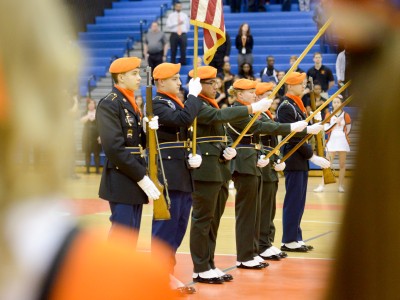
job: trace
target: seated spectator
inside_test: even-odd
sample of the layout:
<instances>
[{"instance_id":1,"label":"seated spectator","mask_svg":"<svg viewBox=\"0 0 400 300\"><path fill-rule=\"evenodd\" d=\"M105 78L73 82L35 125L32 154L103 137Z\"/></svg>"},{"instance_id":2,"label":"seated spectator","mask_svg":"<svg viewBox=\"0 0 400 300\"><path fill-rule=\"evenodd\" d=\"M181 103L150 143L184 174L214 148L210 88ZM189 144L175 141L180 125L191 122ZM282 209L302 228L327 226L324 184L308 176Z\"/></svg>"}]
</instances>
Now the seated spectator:
<instances>
[{"instance_id":1,"label":"seated spectator","mask_svg":"<svg viewBox=\"0 0 400 300\"><path fill-rule=\"evenodd\" d=\"M292 55L290 58L289 63L290 63L290 67L292 67L292 66L298 58L296 55ZM306 71L302 70L298 65L297 68L294 70L292 71L296 72L303 73ZM286 73L290 70L288 69L284 72Z\"/></svg>"},{"instance_id":2,"label":"seated spectator","mask_svg":"<svg viewBox=\"0 0 400 300\"><path fill-rule=\"evenodd\" d=\"M260 77L262 82L273 82L277 83L278 81L277 75L278 71L276 70L274 66L275 62L275 58L272 56L270 55L266 57L266 62L267 66L260 72Z\"/></svg>"},{"instance_id":3,"label":"seated spectator","mask_svg":"<svg viewBox=\"0 0 400 300\"><path fill-rule=\"evenodd\" d=\"M239 69L238 74L235 78L235 80L243 78L246 79L252 80L256 80L255 76L254 75L252 64L246 63L246 62L241 65L240 65Z\"/></svg>"},{"instance_id":4,"label":"seated spectator","mask_svg":"<svg viewBox=\"0 0 400 300\"><path fill-rule=\"evenodd\" d=\"M222 73L218 74L218 76L222 78L224 87L225 94L228 95L227 90L228 92L229 87L233 85L233 83L235 76L231 71L231 67L230 62L225 62L223 66L223 68Z\"/></svg>"},{"instance_id":5,"label":"seated spectator","mask_svg":"<svg viewBox=\"0 0 400 300\"><path fill-rule=\"evenodd\" d=\"M280 97L283 97L284 96L286 91L285 90L285 85L282 85L278 92L277 91L277 95ZM285 75L287 73L284 71L278 71L277 77L278 81L278 83L280 82Z\"/></svg>"},{"instance_id":6,"label":"seated spectator","mask_svg":"<svg viewBox=\"0 0 400 300\"><path fill-rule=\"evenodd\" d=\"M274 120L276 119L276 111L279 105L280 105L281 99L280 97L276 97L273 101L270 108L269 107L269 111L270 111L272 115Z\"/></svg>"},{"instance_id":7,"label":"seated spectator","mask_svg":"<svg viewBox=\"0 0 400 300\"><path fill-rule=\"evenodd\" d=\"M139 95L137 96L135 96L135 101L138 106L139 109L143 116L144 114L144 104L143 97Z\"/></svg>"},{"instance_id":8,"label":"seated spectator","mask_svg":"<svg viewBox=\"0 0 400 300\"><path fill-rule=\"evenodd\" d=\"M299 7L300 11L302 11L309 12L310 10L310 0L299 0Z\"/></svg>"},{"instance_id":9,"label":"seated spectator","mask_svg":"<svg viewBox=\"0 0 400 300\"><path fill-rule=\"evenodd\" d=\"M316 106L316 108L319 108L327 99L325 98L321 95L322 91L321 85L317 82L314 82L314 94ZM308 114L310 113L311 109L311 102L310 95L311 91L308 90L309 92L303 95L302 99L303 103L307 110ZM325 117L326 113L330 112L328 107L325 108L325 109L321 111L321 113L322 121Z\"/></svg>"},{"instance_id":10,"label":"seated spectator","mask_svg":"<svg viewBox=\"0 0 400 300\"><path fill-rule=\"evenodd\" d=\"M253 56L252 52L253 46L253 37L251 34L250 27L247 23L243 23L239 28L238 35L236 36L235 43L236 47L238 51L238 66L242 65L245 61L246 62L250 64L253 64Z\"/></svg>"},{"instance_id":11,"label":"seated spectator","mask_svg":"<svg viewBox=\"0 0 400 300\"><path fill-rule=\"evenodd\" d=\"M223 80L221 77L217 76L216 79L215 79L218 85L217 88L217 92L216 97L215 99L218 104L219 107L221 108L228 107L228 99L227 99L223 84Z\"/></svg>"},{"instance_id":12,"label":"seated spectator","mask_svg":"<svg viewBox=\"0 0 400 300\"><path fill-rule=\"evenodd\" d=\"M265 0L248 0L247 4L248 6L248 12L265 12L266 10L265 6L266 2Z\"/></svg>"}]
</instances>

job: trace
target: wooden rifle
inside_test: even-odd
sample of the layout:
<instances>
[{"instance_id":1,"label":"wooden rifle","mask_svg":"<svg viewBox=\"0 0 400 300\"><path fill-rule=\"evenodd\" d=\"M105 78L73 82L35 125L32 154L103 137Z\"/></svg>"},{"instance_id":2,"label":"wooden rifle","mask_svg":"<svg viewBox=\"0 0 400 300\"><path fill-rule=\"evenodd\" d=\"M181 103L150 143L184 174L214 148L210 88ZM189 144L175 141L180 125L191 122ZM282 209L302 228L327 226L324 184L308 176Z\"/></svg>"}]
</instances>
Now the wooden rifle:
<instances>
[{"instance_id":1,"label":"wooden rifle","mask_svg":"<svg viewBox=\"0 0 400 300\"><path fill-rule=\"evenodd\" d=\"M322 131L315 135L316 147L317 156L324 157L324 146L323 135L323 131ZM325 184L335 183L336 179L334 174L332 168L328 167L330 168L324 168L322 169L324 181ZM310 104L312 111L316 111L316 103L314 89L313 79L310 75L309 79L310 85ZM315 123L319 122L314 119L313 118L314 123Z\"/></svg>"},{"instance_id":2,"label":"wooden rifle","mask_svg":"<svg viewBox=\"0 0 400 300\"><path fill-rule=\"evenodd\" d=\"M168 193L168 187L167 182L164 171L161 154L159 147L158 138L156 130L150 129L147 123L147 139L148 159L148 163L149 177L156 186L160 192L160 197L153 202L153 216L154 220L168 220L172 218L169 211L170 201ZM147 66L146 71L147 75L146 96L146 115L150 122L153 117L152 95L151 72L151 68ZM164 181L164 185L161 184L158 179L158 172L157 155L158 155L160 167Z\"/></svg>"},{"instance_id":3,"label":"wooden rifle","mask_svg":"<svg viewBox=\"0 0 400 300\"><path fill-rule=\"evenodd\" d=\"M282 162L283 162L287 160L293 153L313 136L312 134L309 134L306 136L293 148L279 161ZM350 96L336 109L327 117L321 122L321 124L325 124L329 122L331 118L332 117L345 107L352 99L352 96ZM325 173L324 176L324 181L326 184L325 179Z\"/></svg>"}]
</instances>

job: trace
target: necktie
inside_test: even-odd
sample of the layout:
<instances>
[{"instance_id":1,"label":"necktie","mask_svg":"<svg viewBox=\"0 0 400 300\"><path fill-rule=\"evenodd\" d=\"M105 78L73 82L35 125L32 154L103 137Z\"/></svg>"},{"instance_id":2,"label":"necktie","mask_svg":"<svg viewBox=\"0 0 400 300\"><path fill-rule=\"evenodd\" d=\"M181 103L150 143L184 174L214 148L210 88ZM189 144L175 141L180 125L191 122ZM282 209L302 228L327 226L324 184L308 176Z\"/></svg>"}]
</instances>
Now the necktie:
<instances>
[{"instance_id":1,"label":"necktie","mask_svg":"<svg viewBox=\"0 0 400 300\"><path fill-rule=\"evenodd\" d=\"M176 14L178 15L178 23L177 30L177 34L180 35L182 34L182 30L181 23L180 13Z\"/></svg>"}]
</instances>

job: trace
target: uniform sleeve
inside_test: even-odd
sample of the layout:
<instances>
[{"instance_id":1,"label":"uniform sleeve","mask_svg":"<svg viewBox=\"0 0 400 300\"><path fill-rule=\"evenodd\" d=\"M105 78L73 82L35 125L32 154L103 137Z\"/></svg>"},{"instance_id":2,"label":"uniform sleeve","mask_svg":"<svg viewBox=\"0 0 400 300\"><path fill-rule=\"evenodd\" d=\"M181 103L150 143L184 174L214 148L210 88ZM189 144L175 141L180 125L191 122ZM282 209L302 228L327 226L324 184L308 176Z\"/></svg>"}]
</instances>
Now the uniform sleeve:
<instances>
[{"instance_id":1,"label":"uniform sleeve","mask_svg":"<svg viewBox=\"0 0 400 300\"><path fill-rule=\"evenodd\" d=\"M248 133L260 134L279 135L286 135L290 133L290 124L282 124L271 120L265 121L256 120L253 124L248 131ZM250 121L251 119L249 116L247 119L229 123L234 127L240 130L243 130L247 125Z\"/></svg>"},{"instance_id":2,"label":"uniform sleeve","mask_svg":"<svg viewBox=\"0 0 400 300\"><path fill-rule=\"evenodd\" d=\"M189 95L184 107L182 110L175 110L170 107L166 101L162 100L158 100L154 101L153 106L153 111L154 115L158 116L160 125L172 126L187 127L191 125L201 108L203 103L203 101L192 95Z\"/></svg>"},{"instance_id":3,"label":"uniform sleeve","mask_svg":"<svg viewBox=\"0 0 400 300\"><path fill-rule=\"evenodd\" d=\"M222 109L217 109L207 105L203 105L198 115L198 124L211 124L226 123L243 119L247 119L248 115L248 110L246 106L238 107L230 107Z\"/></svg>"},{"instance_id":4,"label":"uniform sleeve","mask_svg":"<svg viewBox=\"0 0 400 300\"><path fill-rule=\"evenodd\" d=\"M96 111L96 116L98 127L103 149L109 161L111 162L119 168L119 170L138 183L146 174L146 168L136 159L135 155L130 154L130 151L125 148L125 140L123 134L123 129L120 120L120 114L117 100L113 101L105 99L101 102Z\"/></svg>"}]
</instances>

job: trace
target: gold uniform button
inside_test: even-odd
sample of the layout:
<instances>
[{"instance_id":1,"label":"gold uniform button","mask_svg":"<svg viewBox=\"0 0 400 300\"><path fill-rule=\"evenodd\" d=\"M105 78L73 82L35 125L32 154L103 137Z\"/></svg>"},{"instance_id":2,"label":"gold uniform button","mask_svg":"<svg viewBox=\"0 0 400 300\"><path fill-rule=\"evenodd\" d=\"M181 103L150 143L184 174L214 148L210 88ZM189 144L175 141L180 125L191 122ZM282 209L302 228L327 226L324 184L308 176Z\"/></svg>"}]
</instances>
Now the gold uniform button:
<instances>
[{"instance_id":1,"label":"gold uniform button","mask_svg":"<svg viewBox=\"0 0 400 300\"><path fill-rule=\"evenodd\" d=\"M204 153L207 155L208 155L208 152Z\"/></svg>"},{"instance_id":2,"label":"gold uniform button","mask_svg":"<svg viewBox=\"0 0 400 300\"><path fill-rule=\"evenodd\" d=\"M171 157L169 156L166 158L171 159Z\"/></svg>"}]
</instances>

